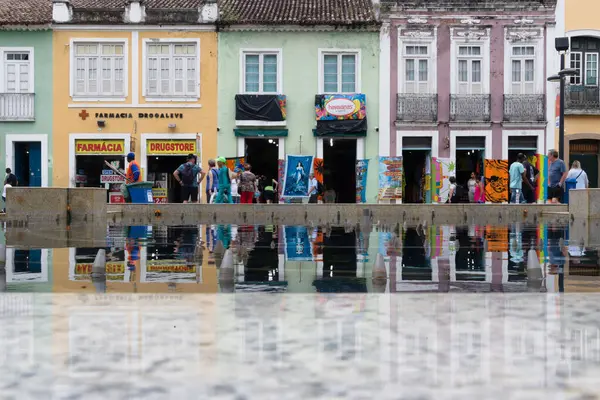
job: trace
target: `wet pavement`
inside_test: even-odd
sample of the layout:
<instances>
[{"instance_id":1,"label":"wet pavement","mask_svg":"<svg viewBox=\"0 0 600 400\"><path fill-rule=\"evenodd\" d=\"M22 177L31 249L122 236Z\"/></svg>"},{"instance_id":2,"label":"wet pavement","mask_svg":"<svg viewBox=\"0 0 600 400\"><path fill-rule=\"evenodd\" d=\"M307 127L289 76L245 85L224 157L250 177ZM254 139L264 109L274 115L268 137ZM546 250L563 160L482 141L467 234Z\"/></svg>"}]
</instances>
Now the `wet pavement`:
<instances>
[{"instance_id":1,"label":"wet pavement","mask_svg":"<svg viewBox=\"0 0 600 400\"><path fill-rule=\"evenodd\" d=\"M6 249L5 273L0 275L0 398L103 399L251 399L343 398L354 399L451 399L462 398L519 399L595 399L600 391L600 263L596 245L578 243L567 226L514 224L505 226L398 226L394 228L347 226L241 226L217 225L108 227L104 248Z\"/></svg>"}]
</instances>

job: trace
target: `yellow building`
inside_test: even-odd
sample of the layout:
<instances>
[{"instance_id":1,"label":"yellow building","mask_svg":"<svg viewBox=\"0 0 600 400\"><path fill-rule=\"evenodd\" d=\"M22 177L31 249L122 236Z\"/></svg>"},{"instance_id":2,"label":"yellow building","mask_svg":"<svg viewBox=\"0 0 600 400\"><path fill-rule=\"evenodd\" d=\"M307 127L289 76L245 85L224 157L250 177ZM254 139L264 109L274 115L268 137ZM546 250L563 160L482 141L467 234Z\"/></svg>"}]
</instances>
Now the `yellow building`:
<instances>
[{"instance_id":1,"label":"yellow building","mask_svg":"<svg viewBox=\"0 0 600 400\"><path fill-rule=\"evenodd\" d=\"M198 156L198 162L205 166L208 159L216 157L217 111L217 38L215 22L218 11L216 2L206 1L200 8L188 9L190 2L183 0L158 0L152 2L152 9L137 1L122 2L119 8L112 8L119 2L100 0L91 3L87 0L53 0L54 33L53 38L54 81L53 166L55 187L105 187L114 192L109 197L110 202L120 202L117 178L106 173L105 160L125 170L127 153L133 151L141 167L144 180L153 181L172 202L180 201L180 190L171 173L192 153Z\"/></svg>"},{"instance_id":2,"label":"yellow building","mask_svg":"<svg viewBox=\"0 0 600 400\"><path fill-rule=\"evenodd\" d=\"M600 143L600 94L598 76L600 45L600 19L596 18L600 10L600 2L596 0L560 0L557 12L560 25L560 10L564 8L564 26L565 36L570 38L570 47L566 61L566 66L579 69L579 76L570 78L566 88L565 103L565 160L569 165L575 160L579 160L590 181L590 187L598 187Z\"/></svg>"}]
</instances>

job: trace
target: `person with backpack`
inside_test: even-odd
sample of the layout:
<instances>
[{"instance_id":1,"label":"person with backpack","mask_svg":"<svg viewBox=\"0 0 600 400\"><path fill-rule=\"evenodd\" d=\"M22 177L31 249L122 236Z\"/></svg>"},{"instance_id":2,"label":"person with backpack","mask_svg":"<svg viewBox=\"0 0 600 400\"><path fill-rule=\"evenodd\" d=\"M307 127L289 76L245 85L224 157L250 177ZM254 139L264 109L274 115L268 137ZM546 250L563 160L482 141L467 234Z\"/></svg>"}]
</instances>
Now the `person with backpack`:
<instances>
[{"instance_id":1,"label":"person with backpack","mask_svg":"<svg viewBox=\"0 0 600 400\"><path fill-rule=\"evenodd\" d=\"M236 174L231 171L226 164L226 159L223 157L219 157L217 160L218 172L218 191L215 203L220 204L233 204L231 183Z\"/></svg>"},{"instance_id":2,"label":"person with backpack","mask_svg":"<svg viewBox=\"0 0 600 400\"><path fill-rule=\"evenodd\" d=\"M207 203L211 203L213 196L216 196L218 189L218 172L216 167L216 163L214 159L211 159L208 161L209 171L206 178L206 195Z\"/></svg>"},{"instance_id":3,"label":"person with backpack","mask_svg":"<svg viewBox=\"0 0 600 400\"><path fill-rule=\"evenodd\" d=\"M449 190L449 194L447 202L452 204L461 203L468 203L468 193L463 186L457 184L456 177L452 176L448 178L450 183Z\"/></svg>"},{"instance_id":4,"label":"person with backpack","mask_svg":"<svg viewBox=\"0 0 600 400\"><path fill-rule=\"evenodd\" d=\"M241 204L252 204L254 196L257 190L257 180L255 175L251 171L251 165L247 163L244 166L244 171L240 176L239 190L241 193Z\"/></svg>"},{"instance_id":5,"label":"person with backpack","mask_svg":"<svg viewBox=\"0 0 600 400\"><path fill-rule=\"evenodd\" d=\"M197 159L195 155L189 154L187 158L187 162L179 166L179 168L172 174L182 187L182 203L188 203L191 198L191 202L198 202L198 190L199 185L206 176L201 167L197 165ZM200 178L198 181L198 176L200 173Z\"/></svg>"},{"instance_id":6,"label":"person with backpack","mask_svg":"<svg viewBox=\"0 0 600 400\"><path fill-rule=\"evenodd\" d=\"M318 197L323 195L323 188L321 183L316 179L314 173L311 173L309 177L309 187L308 191L309 199L308 203L310 203L314 204L318 203Z\"/></svg>"}]
</instances>

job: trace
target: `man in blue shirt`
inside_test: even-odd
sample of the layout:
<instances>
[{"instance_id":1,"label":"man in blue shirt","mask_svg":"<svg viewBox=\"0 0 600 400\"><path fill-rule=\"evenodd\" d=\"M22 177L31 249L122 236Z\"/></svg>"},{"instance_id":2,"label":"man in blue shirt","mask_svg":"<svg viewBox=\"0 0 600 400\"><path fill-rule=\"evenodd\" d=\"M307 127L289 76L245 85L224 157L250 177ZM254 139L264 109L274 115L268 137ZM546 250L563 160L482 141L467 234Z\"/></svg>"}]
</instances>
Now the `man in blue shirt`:
<instances>
[{"instance_id":1,"label":"man in blue shirt","mask_svg":"<svg viewBox=\"0 0 600 400\"><path fill-rule=\"evenodd\" d=\"M525 162L525 158L524 154L520 153L517 156L517 161L512 163L509 170L510 182L511 198L510 203L514 203L518 204L527 202L525 198L522 191L523 182L531 188L531 184L527 178L523 164Z\"/></svg>"},{"instance_id":2,"label":"man in blue shirt","mask_svg":"<svg viewBox=\"0 0 600 400\"><path fill-rule=\"evenodd\" d=\"M548 180L549 184L548 193L548 197L553 204L559 203L563 195L563 184L567 177L568 173L565 163L560 159L558 158L559 154L556 150L548 150L548 160L549 164L548 171Z\"/></svg>"},{"instance_id":3,"label":"man in blue shirt","mask_svg":"<svg viewBox=\"0 0 600 400\"><path fill-rule=\"evenodd\" d=\"M179 166L179 168L172 174L182 187L182 202L187 204L191 197L191 202L198 202L198 186L202 181L206 175L203 171L201 167L197 165L197 159L195 155L189 154L187 158L187 162ZM200 174L200 178L198 181L198 174Z\"/></svg>"}]
</instances>

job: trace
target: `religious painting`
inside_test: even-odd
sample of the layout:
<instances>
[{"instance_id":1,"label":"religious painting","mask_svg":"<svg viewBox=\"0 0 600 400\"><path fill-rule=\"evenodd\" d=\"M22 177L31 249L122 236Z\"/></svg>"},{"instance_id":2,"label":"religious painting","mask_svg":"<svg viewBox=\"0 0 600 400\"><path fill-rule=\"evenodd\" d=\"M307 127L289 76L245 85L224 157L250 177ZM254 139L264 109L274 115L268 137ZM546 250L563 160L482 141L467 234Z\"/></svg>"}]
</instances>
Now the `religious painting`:
<instances>
[{"instance_id":1,"label":"religious painting","mask_svg":"<svg viewBox=\"0 0 600 400\"><path fill-rule=\"evenodd\" d=\"M305 156L287 155L286 168L284 180L284 191L283 196L286 198L291 198L308 197L308 192L309 176L313 163L313 156Z\"/></svg>"}]
</instances>

